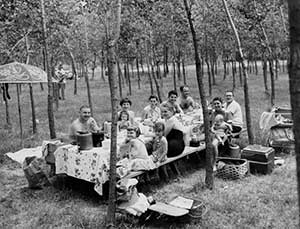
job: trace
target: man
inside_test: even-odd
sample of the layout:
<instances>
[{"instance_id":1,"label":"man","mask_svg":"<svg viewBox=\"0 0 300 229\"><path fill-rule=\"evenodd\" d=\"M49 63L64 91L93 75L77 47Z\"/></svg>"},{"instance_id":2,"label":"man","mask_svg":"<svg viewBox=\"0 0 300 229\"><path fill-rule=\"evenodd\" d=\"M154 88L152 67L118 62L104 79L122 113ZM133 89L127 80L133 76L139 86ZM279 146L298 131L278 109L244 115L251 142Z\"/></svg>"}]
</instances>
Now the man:
<instances>
[{"instance_id":1,"label":"man","mask_svg":"<svg viewBox=\"0 0 300 229\"><path fill-rule=\"evenodd\" d=\"M165 101L161 103L161 106L164 106L165 104L169 104L168 105L173 107L175 113L179 113L182 114L184 113L180 106L177 102L177 99L178 95L176 91L175 90L171 90L170 92L169 90L168 96L168 100Z\"/></svg>"},{"instance_id":2,"label":"man","mask_svg":"<svg viewBox=\"0 0 300 229\"><path fill-rule=\"evenodd\" d=\"M76 135L78 131L85 132L95 132L100 131L100 129L96 122L94 118L91 117L91 112L90 107L84 105L80 107L79 116L80 117L73 121L70 127L69 134L69 138L72 140L76 140Z\"/></svg>"},{"instance_id":3,"label":"man","mask_svg":"<svg viewBox=\"0 0 300 229\"><path fill-rule=\"evenodd\" d=\"M192 111L199 106L193 99L190 95L190 91L188 86L186 85L184 85L180 87L180 90L181 94L179 98L178 97L178 102L180 106L184 113L189 112L187 111Z\"/></svg>"},{"instance_id":4,"label":"man","mask_svg":"<svg viewBox=\"0 0 300 229\"><path fill-rule=\"evenodd\" d=\"M64 71L62 63L61 65L60 63L55 73L58 79L59 93L59 99L64 100L65 100L65 93L66 81L67 73Z\"/></svg>"},{"instance_id":5,"label":"man","mask_svg":"<svg viewBox=\"0 0 300 229\"><path fill-rule=\"evenodd\" d=\"M243 120L242 111L240 106L234 99L234 95L232 91L226 91L225 95L226 99L225 112L228 113L228 121L226 121L232 125L232 133L237 133L241 131L242 129L243 124Z\"/></svg>"}]
</instances>

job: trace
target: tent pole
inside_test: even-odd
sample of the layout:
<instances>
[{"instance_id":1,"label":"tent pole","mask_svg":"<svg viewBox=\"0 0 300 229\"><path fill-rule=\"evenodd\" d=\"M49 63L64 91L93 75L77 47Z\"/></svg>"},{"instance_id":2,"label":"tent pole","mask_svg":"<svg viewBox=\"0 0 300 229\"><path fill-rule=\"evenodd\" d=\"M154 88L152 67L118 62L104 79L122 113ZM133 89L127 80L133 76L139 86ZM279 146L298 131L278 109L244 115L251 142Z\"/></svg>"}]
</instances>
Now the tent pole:
<instances>
[{"instance_id":1,"label":"tent pole","mask_svg":"<svg viewBox=\"0 0 300 229\"><path fill-rule=\"evenodd\" d=\"M20 131L21 143L23 147L23 135L22 120L21 113L20 98L20 88L18 84L16 84L17 90L17 95L18 109L19 117Z\"/></svg>"}]
</instances>

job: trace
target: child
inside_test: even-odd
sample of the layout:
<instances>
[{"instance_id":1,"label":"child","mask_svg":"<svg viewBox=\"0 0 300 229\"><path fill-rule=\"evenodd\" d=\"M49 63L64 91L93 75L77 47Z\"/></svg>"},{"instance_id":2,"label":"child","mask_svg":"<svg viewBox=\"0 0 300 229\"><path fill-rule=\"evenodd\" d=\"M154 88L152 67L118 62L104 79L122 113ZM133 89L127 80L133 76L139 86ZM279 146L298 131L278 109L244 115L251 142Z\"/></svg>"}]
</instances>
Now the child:
<instances>
[{"instance_id":1,"label":"child","mask_svg":"<svg viewBox=\"0 0 300 229\"><path fill-rule=\"evenodd\" d=\"M133 111L131 110L130 109L130 108L132 104L131 100L127 99L129 98L125 98L120 101L121 111L118 112L118 116L120 116L120 112L123 111L127 111L129 115L129 120L131 124L134 124L134 119L135 115Z\"/></svg>"},{"instance_id":2,"label":"child","mask_svg":"<svg viewBox=\"0 0 300 229\"><path fill-rule=\"evenodd\" d=\"M119 131L123 130L127 130L127 129L130 125L130 123L129 118L130 120L129 113L127 111L123 110L121 111L120 112L118 122L118 127Z\"/></svg>"},{"instance_id":3,"label":"child","mask_svg":"<svg viewBox=\"0 0 300 229\"><path fill-rule=\"evenodd\" d=\"M164 133L165 127L163 123L159 122L157 124L156 122L153 128L156 136L155 136L153 144L153 151L151 157L154 163L160 163L166 160L167 158L168 144L166 138L164 137Z\"/></svg>"},{"instance_id":4,"label":"child","mask_svg":"<svg viewBox=\"0 0 300 229\"><path fill-rule=\"evenodd\" d=\"M138 127L130 126L127 129L127 138L125 142L120 146L120 150L121 158L128 158L129 162L130 162L131 170L149 170L155 168L155 165L151 159L148 155L145 144L142 140L138 138L140 134L140 131Z\"/></svg>"},{"instance_id":5,"label":"child","mask_svg":"<svg viewBox=\"0 0 300 229\"><path fill-rule=\"evenodd\" d=\"M214 148L214 155L213 160L214 170L216 170L215 165L216 158L218 155L219 154L218 150L218 146L221 142L222 145L224 145L224 143L227 139L227 135L232 131L232 126L224 121L224 116L221 114L217 114L215 117L214 122L211 128L211 131L214 135L214 139L212 140L212 144Z\"/></svg>"}]
</instances>

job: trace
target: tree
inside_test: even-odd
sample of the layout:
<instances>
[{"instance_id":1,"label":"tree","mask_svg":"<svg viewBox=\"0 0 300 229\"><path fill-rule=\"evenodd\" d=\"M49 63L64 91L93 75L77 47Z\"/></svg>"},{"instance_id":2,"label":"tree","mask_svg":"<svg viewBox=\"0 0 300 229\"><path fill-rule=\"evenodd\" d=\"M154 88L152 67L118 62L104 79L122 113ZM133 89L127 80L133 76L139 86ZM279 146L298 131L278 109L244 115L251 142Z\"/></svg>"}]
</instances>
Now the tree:
<instances>
[{"instance_id":1,"label":"tree","mask_svg":"<svg viewBox=\"0 0 300 229\"><path fill-rule=\"evenodd\" d=\"M117 106L118 108L117 99L117 85L116 81L118 76L117 75L117 63L115 50L116 46L120 33L121 9L121 0L115 0L110 3L109 8L110 13L110 17L108 21L108 25L106 37L107 54L108 70L109 82L111 95L112 117L111 142L110 168L110 173L109 196L109 200L107 212L107 221L106 223L107 227L113 228L115 224L116 197L115 187L116 185L116 180L117 140Z\"/></svg>"},{"instance_id":2,"label":"tree","mask_svg":"<svg viewBox=\"0 0 300 229\"><path fill-rule=\"evenodd\" d=\"M239 61L241 62L243 75L244 85L245 108L247 127L248 137L249 143L252 144L254 143L254 137L252 129L251 115L250 108L250 104L248 88L248 75L246 69L244 57L240 40L239 36L231 16L227 5L226 0L222 0L223 2L224 10L225 10L229 21L231 26L234 33L237 44L238 51L239 55Z\"/></svg>"},{"instance_id":3,"label":"tree","mask_svg":"<svg viewBox=\"0 0 300 229\"><path fill-rule=\"evenodd\" d=\"M300 2L297 0L288 0L289 7L290 39L290 56L289 73L291 102L292 110L292 114L294 126L295 144L295 148L297 165L298 191L298 206L300 206L300 95L299 91L300 85L300 54L299 56L300 50L300 13L299 15L300 7ZM299 217L300 215L300 208L299 210Z\"/></svg>"},{"instance_id":4,"label":"tree","mask_svg":"<svg viewBox=\"0 0 300 229\"><path fill-rule=\"evenodd\" d=\"M213 189L214 184L213 173L212 157L213 153L212 139L211 138L209 129L210 129L208 110L206 101L206 95L204 87L203 79L203 75L201 73L201 64L199 56L197 38L192 19L191 12L191 7L188 3L187 0L184 0L184 5L192 36L194 47L194 52L196 67L196 73L199 90L203 112L204 118L205 144L206 142L206 176L205 181L206 185L209 189Z\"/></svg>"}]
</instances>

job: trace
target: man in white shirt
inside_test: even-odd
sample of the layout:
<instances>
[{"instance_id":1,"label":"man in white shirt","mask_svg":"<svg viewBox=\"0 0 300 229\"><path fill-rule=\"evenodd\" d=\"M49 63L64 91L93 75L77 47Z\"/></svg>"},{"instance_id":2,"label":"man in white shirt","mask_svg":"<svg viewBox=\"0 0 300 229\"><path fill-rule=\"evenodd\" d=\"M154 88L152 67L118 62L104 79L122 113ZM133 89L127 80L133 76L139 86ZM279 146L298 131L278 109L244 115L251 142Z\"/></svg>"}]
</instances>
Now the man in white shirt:
<instances>
[{"instance_id":1,"label":"man in white shirt","mask_svg":"<svg viewBox=\"0 0 300 229\"><path fill-rule=\"evenodd\" d=\"M91 112L90 107L89 107L85 105L81 106L79 113L79 118L78 118L72 122L72 123L69 130L69 138L74 141L76 141L76 136L78 131L83 132L96 132L101 130L94 118L91 117Z\"/></svg>"},{"instance_id":2,"label":"man in white shirt","mask_svg":"<svg viewBox=\"0 0 300 229\"><path fill-rule=\"evenodd\" d=\"M226 91L225 96L226 99L225 112L228 113L228 121L226 121L232 125L232 133L237 133L241 131L242 130L243 122L243 118L242 111L240 106L234 99L234 95L232 91Z\"/></svg>"}]
</instances>

